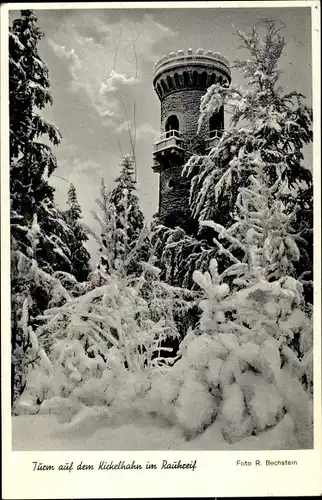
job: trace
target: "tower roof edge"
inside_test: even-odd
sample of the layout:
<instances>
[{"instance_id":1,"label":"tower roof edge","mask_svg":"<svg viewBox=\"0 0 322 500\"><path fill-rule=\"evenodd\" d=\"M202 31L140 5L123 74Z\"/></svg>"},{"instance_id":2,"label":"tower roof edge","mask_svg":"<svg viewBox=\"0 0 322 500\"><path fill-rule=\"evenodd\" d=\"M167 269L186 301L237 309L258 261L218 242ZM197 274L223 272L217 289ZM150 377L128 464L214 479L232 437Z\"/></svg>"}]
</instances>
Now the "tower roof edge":
<instances>
[{"instance_id":1,"label":"tower roof edge","mask_svg":"<svg viewBox=\"0 0 322 500\"><path fill-rule=\"evenodd\" d=\"M172 52L171 51L169 55L165 55L160 59L155 62L153 72L154 79L156 76L164 71L171 69L172 66L184 65L188 65L193 62L194 64L198 63L200 64L204 63L208 65L210 63L214 64L219 63L223 66L230 76L230 65L228 59L218 52L214 52L211 50L204 51L203 49L198 49L194 54L192 49L188 49L186 54L184 50L179 50L176 52Z\"/></svg>"}]
</instances>

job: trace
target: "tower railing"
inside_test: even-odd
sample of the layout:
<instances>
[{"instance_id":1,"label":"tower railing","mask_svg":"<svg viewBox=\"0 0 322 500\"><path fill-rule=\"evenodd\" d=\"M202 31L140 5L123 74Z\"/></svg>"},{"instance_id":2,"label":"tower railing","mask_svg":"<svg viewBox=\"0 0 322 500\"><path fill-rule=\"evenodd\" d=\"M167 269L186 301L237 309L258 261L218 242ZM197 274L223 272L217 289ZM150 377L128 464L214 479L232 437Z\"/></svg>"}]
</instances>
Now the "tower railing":
<instances>
[{"instance_id":1,"label":"tower railing","mask_svg":"<svg viewBox=\"0 0 322 500\"><path fill-rule=\"evenodd\" d=\"M206 149L207 151L216 146L224 132L223 130L215 130L213 131L212 131L210 136L207 137L205 141L206 143Z\"/></svg>"},{"instance_id":2,"label":"tower railing","mask_svg":"<svg viewBox=\"0 0 322 500\"><path fill-rule=\"evenodd\" d=\"M183 149L184 142L181 133L177 130L170 130L163 133L156 138L153 147L153 152L156 153L169 148L176 148Z\"/></svg>"}]
</instances>

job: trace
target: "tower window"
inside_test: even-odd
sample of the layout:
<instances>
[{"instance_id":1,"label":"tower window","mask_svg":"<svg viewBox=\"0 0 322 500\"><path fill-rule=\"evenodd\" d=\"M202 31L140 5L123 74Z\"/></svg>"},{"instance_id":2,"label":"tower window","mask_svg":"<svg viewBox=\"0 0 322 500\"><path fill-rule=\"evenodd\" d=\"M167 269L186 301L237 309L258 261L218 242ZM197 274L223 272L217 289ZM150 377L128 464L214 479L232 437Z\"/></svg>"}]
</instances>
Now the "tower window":
<instances>
[{"instance_id":1,"label":"tower window","mask_svg":"<svg viewBox=\"0 0 322 500\"><path fill-rule=\"evenodd\" d=\"M177 88L180 88L181 87L180 82L179 76L178 73L175 73L174 76L174 80Z\"/></svg>"},{"instance_id":2,"label":"tower window","mask_svg":"<svg viewBox=\"0 0 322 500\"><path fill-rule=\"evenodd\" d=\"M167 185L169 190L173 191L175 187L175 183L173 179L171 178L170 178Z\"/></svg>"},{"instance_id":3,"label":"tower window","mask_svg":"<svg viewBox=\"0 0 322 500\"><path fill-rule=\"evenodd\" d=\"M172 80L170 76L168 76L167 79L167 84L169 88L170 89L174 89L173 81Z\"/></svg>"},{"instance_id":4,"label":"tower window","mask_svg":"<svg viewBox=\"0 0 322 500\"><path fill-rule=\"evenodd\" d=\"M218 125L218 120L217 113L216 113L212 115L209 120L209 135L210 137L214 137L216 133L217 123Z\"/></svg>"},{"instance_id":5,"label":"tower window","mask_svg":"<svg viewBox=\"0 0 322 500\"><path fill-rule=\"evenodd\" d=\"M213 73L210 78L210 86L214 84L216 79L216 75L217 74Z\"/></svg>"},{"instance_id":6,"label":"tower window","mask_svg":"<svg viewBox=\"0 0 322 500\"><path fill-rule=\"evenodd\" d=\"M224 127L224 111L223 106L220 110L212 115L209 120L209 137L215 137L218 130L222 130Z\"/></svg>"},{"instance_id":7,"label":"tower window","mask_svg":"<svg viewBox=\"0 0 322 500\"><path fill-rule=\"evenodd\" d=\"M166 121L165 128L166 133L171 131L172 130L180 131L179 130L179 121L177 117L178 116L172 115L168 117Z\"/></svg>"},{"instance_id":8,"label":"tower window","mask_svg":"<svg viewBox=\"0 0 322 500\"><path fill-rule=\"evenodd\" d=\"M206 72L204 72L201 74L200 81L200 85L203 87L205 87L207 83L207 78L208 76Z\"/></svg>"}]
</instances>

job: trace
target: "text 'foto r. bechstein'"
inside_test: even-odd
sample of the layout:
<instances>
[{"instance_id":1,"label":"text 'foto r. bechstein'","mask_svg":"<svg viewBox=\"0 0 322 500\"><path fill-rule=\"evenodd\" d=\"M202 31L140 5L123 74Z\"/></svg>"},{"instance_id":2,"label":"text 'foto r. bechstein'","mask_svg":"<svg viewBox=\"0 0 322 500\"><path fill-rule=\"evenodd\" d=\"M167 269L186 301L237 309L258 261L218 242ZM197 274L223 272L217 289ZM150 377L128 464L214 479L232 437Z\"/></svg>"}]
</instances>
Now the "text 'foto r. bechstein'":
<instances>
[{"instance_id":1,"label":"text 'foto r. bechstein'","mask_svg":"<svg viewBox=\"0 0 322 500\"><path fill-rule=\"evenodd\" d=\"M236 462L236 466L246 467L257 466L261 466L263 465L268 466L272 466L276 467L281 466L297 466L298 464L299 463L295 460L257 460L253 461L247 460L237 460Z\"/></svg>"}]
</instances>

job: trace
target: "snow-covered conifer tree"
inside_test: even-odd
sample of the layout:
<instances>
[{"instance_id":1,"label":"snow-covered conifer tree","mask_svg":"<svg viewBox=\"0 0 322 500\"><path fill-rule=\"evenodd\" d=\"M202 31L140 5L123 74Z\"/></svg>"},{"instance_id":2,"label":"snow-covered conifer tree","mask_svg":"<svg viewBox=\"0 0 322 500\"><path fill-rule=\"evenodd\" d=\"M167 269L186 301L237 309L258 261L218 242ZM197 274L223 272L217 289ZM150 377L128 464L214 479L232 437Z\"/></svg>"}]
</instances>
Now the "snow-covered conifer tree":
<instances>
[{"instance_id":1,"label":"snow-covered conifer tree","mask_svg":"<svg viewBox=\"0 0 322 500\"><path fill-rule=\"evenodd\" d=\"M39 111L52 102L47 66L38 54L38 43L44 35L37 25L37 19L31 10L21 10L21 17L13 21L9 34L9 104L10 126L10 191L11 213L11 286L12 308L13 392L13 399L23 390L23 367L28 364L29 329L22 325L28 324L32 329L35 316L47 307L52 295L52 284L48 287L43 284L55 271L72 272L71 252L67 244L72 232L54 201L54 189L48 184L48 178L56 168L56 159L50 146L39 139L45 134L52 145L59 144L61 136L57 128L46 120ZM48 276L44 281L38 278L43 272Z\"/></svg>"},{"instance_id":2,"label":"snow-covered conifer tree","mask_svg":"<svg viewBox=\"0 0 322 500\"><path fill-rule=\"evenodd\" d=\"M56 160L50 147L38 140L40 136L46 134L52 144L56 145L60 142L61 136L57 128L43 118L38 111L52 101L49 89L48 69L38 54L37 46L40 40L44 35L36 25L37 19L31 10L22 10L20 18L13 22L9 32L9 94L10 128L10 184L12 207L13 212L24 216L24 220L31 222L41 200L48 198L53 200L53 188L49 186L45 176L50 175L56 169Z\"/></svg>"},{"instance_id":3,"label":"snow-covered conifer tree","mask_svg":"<svg viewBox=\"0 0 322 500\"><path fill-rule=\"evenodd\" d=\"M135 192L135 186L133 162L130 156L125 156L122 161L120 176L114 181L118 184L109 192L103 180L101 187L101 195L97 203L100 209L100 213L92 213L101 226L101 235L98 239L100 246L100 258L99 267L101 271L108 273L117 272L124 276L133 274L140 275L142 271L140 264L141 260L148 259L149 251L149 243L147 235L148 232L144 225L144 217L142 212L139 207L138 198Z\"/></svg>"},{"instance_id":4,"label":"snow-covered conifer tree","mask_svg":"<svg viewBox=\"0 0 322 500\"><path fill-rule=\"evenodd\" d=\"M87 280L90 270L90 256L84 245L84 244L88 239L85 229L81 223L82 214L80 206L78 202L75 186L71 184L68 191L68 197L67 202L69 209L64 214L66 221L72 232L72 237L68 245L72 255L72 268L71 272L80 283Z\"/></svg>"}]
</instances>

